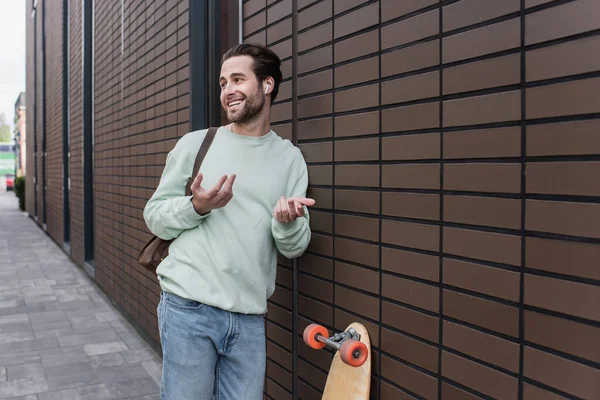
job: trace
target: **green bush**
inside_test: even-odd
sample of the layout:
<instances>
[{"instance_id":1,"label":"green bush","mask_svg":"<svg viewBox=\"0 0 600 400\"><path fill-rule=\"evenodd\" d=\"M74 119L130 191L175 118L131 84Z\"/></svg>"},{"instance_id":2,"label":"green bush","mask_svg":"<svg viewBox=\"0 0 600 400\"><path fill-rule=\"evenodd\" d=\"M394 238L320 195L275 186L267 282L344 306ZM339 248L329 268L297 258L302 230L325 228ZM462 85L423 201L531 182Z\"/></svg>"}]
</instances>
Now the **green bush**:
<instances>
[{"instance_id":1,"label":"green bush","mask_svg":"<svg viewBox=\"0 0 600 400\"><path fill-rule=\"evenodd\" d=\"M21 176L22 177L17 177L14 182L14 191L19 200L19 206L20 210L24 211L25 209L25 177Z\"/></svg>"}]
</instances>

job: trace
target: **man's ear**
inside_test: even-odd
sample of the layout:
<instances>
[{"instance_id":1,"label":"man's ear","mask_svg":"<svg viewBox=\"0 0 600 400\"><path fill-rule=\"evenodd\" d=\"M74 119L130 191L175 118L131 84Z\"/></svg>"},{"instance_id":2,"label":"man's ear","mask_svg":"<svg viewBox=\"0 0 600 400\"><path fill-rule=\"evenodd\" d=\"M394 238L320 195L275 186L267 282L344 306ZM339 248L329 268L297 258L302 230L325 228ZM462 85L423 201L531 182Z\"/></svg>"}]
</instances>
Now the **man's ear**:
<instances>
[{"instance_id":1,"label":"man's ear","mask_svg":"<svg viewBox=\"0 0 600 400\"><path fill-rule=\"evenodd\" d=\"M271 93L274 87L274 80L272 77L268 77L264 80L263 85L264 89L264 93L267 94Z\"/></svg>"}]
</instances>

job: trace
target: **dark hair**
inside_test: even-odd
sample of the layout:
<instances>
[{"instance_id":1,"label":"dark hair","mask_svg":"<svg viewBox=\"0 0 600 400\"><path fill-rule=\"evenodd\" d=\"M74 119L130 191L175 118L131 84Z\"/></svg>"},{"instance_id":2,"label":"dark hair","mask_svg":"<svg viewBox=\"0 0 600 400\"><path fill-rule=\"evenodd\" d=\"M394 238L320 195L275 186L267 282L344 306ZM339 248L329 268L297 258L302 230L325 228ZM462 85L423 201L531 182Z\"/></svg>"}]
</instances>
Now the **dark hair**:
<instances>
[{"instance_id":1,"label":"dark hair","mask_svg":"<svg viewBox=\"0 0 600 400\"><path fill-rule=\"evenodd\" d=\"M281 62L279 58L272 50L265 46L257 44L240 43L228 50L222 57L222 63L226 61L227 59L238 56L250 56L253 60L253 71L262 86L263 80L270 76L274 81L274 86L271 95L271 102L274 102L278 93L279 86L283 78L280 68Z\"/></svg>"}]
</instances>

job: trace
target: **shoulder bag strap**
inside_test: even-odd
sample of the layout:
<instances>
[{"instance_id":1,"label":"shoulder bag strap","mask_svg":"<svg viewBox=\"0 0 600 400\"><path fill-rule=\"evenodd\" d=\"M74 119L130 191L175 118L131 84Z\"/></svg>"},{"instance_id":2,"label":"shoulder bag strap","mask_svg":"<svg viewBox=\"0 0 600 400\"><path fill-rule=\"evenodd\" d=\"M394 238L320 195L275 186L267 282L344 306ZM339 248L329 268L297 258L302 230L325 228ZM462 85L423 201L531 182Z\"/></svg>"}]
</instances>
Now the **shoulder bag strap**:
<instances>
[{"instance_id":1,"label":"shoulder bag strap","mask_svg":"<svg viewBox=\"0 0 600 400\"><path fill-rule=\"evenodd\" d=\"M188 181L186 185L186 194L187 196L191 195L191 185L193 182L207 153L209 148L211 145L216 134L218 128L212 126L208 131L198 152L195 161L192 174Z\"/></svg>"}]
</instances>

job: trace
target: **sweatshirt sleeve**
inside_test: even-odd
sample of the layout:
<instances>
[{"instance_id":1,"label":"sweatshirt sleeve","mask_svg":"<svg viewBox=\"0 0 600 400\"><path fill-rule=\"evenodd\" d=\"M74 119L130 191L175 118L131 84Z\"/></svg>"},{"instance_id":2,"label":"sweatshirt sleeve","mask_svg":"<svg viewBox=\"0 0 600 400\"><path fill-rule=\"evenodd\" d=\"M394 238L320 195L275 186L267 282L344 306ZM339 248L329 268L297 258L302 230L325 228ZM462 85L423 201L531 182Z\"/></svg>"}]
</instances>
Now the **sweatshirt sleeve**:
<instances>
[{"instance_id":1,"label":"sweatshirt sleeve","mask_svg":"<svg viewBox=\"0 0 600 400\"><path fill-rule=\"evenodd\" d=\"M185 151L186 141L182 138L168 155L160 181L156 190L145 206L143 214L145 222L152 233L162 239L169 240L177 237L185 230L198 226L210 213L201 216L194 211L190 196L185 195L187 180L192 175L193 159L190 163L182 152Z\"/></svg>"},{"instance_id":2,"label":"sweatshirt sleeve","mask_svg":"<svg viewBox=\"0 0 600 400\"><path fill-rule=\"evenodd\" d=\"M298 257L302 255L308 246L311 238L310 219L308 209L304 206L305 216L299 217L294 221L289 223L280 223L273 216L271 226L272 234L277 248L282 255L290 259ZM308 184L308 173L306 164L299 150L298 151L300 162L294 164L299 165L298 169L299 177L293 186L290 193L287 194L287 197L297 196L305 198Z\"/></svg>"}]
</instances>

